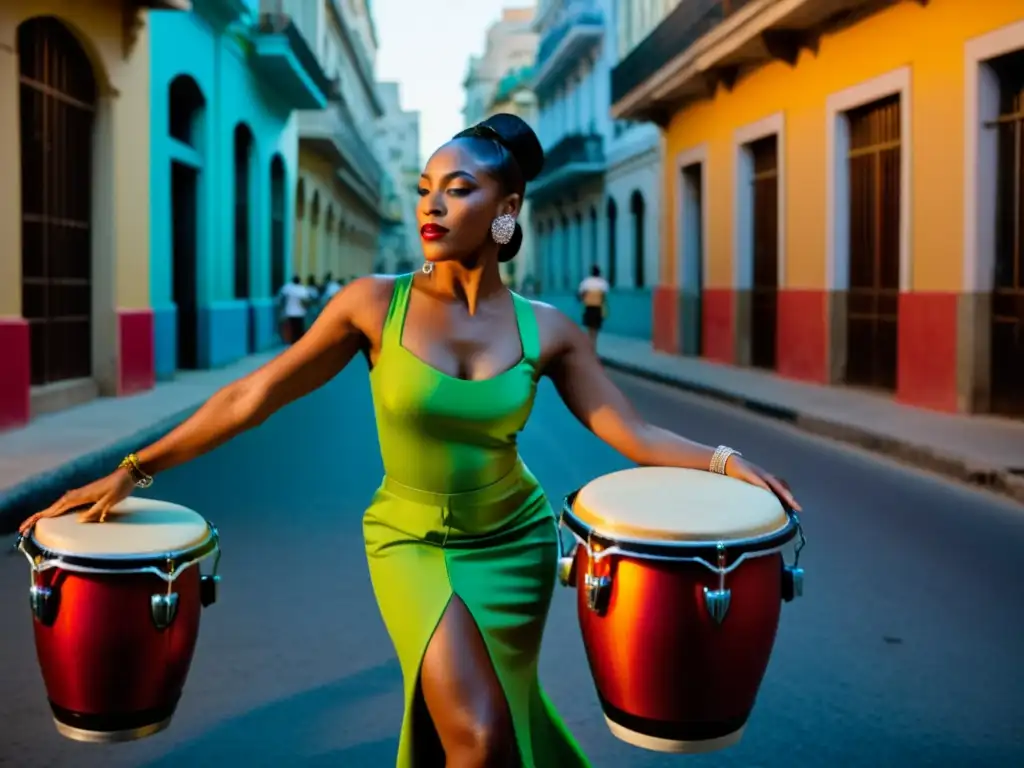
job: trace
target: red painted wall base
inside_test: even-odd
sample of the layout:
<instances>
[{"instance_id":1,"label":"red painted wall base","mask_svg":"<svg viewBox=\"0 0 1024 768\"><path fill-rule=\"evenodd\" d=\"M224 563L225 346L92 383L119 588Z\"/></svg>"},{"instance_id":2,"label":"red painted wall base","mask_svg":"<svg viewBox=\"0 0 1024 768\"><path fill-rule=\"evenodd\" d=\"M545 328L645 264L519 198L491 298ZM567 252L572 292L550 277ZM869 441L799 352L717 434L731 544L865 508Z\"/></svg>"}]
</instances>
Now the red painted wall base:
<instances>
[{"instance_id":1,"label":"red painted wall base","mask_svg":"<svg viewBox=\"0 0 1024 768\"><path fill-rule=\"evenodd\" d=\"M736 360L735 341L735 297L733 289L718 289L704 288L702 300L703 357L710 360L734 365Z\"/></svg>"},{"instance_id":2,"label":"red painted wall base","mask_svg":"<svg viewBox=\"0 0 1024 768\"><path fill-rule=\"evenodd\" d=\"M122 310L118 313L119 360L118 395L130 395L153 388L155 381L154 329L154 319L152 310Z\"/></svg>"},{"instance_id":3,"label":"red painted wall base","mask_svg":"<svg viewBox=\"0 0 1024 768\"><path fill-rule=\"evenodd\" d=\"M898 307L897 400L907 404L945 412L958 412L957 381L958 295L954 293L913 292L900 294Z\"/></svg>"},{"instance_id":4,"label":"red painted wall base","mask_svg":"<svg viewBox=\"0 0 1024 768\"><path fill-rule=\"evenodd\" d=\"M777 292L777 371L779 375L798 380L824 384L829 381L829 336L828 293L823 290L800 290L788 289Z\"/></svg>"},{"instance_id":5,"label":"red painted wall base","mask_svg":"<svg viewBox=\"0 0 1024 768\"><path fill-rule=\"evenodd\" d=\"M653 317L652 328L652 338L653 346L656 351L672 354L676 354L681 350L678 335L679 324L678 319L678 296L676 288L672 286L658 286L653 289L652 306Z\"/></svg>"},{"instance_id":6,"label":"red painted wall base","mask_svg":"<svg viewBox=\"0 0 1024 768\"><path fill-rule=\"evenodd\" d=\"M28 324L23 318L0 317L0 364L3 368L3 373L0 377L0 431L23 426L30 420L30 341Z\"/></svg>"}]
</instances>

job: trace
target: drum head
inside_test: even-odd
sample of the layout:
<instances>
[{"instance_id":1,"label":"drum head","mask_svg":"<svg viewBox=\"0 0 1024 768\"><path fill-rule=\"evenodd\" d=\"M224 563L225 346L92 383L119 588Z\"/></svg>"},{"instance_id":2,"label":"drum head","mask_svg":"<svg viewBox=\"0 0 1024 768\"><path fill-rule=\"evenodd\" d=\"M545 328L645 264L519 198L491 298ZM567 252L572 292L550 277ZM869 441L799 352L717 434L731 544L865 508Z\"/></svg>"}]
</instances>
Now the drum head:
<instances>
[{"instance_id":1,"label":"drum head","mask_svg":"<svg viewBox=\"0 0 1024 768\"><path fill-rule=\"evenodd\" d=\"M788 516L780 501L771 492L726 476L699 470L657 467L642 467L614 473L595 479L580 490L573 505L573 514L598 536L656 542L698 542L741 541L761 538L778 532L788 525Z\"/></svg>"},{"instance_id":2,"label":"drum head","mask_svg":"<svg viewBox=\"0 0 1024 768\"><path fill-rule=\"evenodd\" d=\"M182 506L155 500L130 497L114 507L103 523L83 523L78 520L78 511L59 517L42 519L36 523L33 536L38 544L50 552L98 558L153 555L187 550L202 543L209 535L208 525L202 516Z\"/></svg>"}]
</instances>

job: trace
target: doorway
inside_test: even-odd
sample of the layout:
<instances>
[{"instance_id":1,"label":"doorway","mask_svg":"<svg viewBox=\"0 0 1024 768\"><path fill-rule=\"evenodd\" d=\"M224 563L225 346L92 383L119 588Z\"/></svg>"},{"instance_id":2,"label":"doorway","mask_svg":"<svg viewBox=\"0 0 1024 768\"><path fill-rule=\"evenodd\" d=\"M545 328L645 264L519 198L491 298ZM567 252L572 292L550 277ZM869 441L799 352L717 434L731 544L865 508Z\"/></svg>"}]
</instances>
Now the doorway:
<instances>
[{"instance_id":1,"label":"doorway","mask_svg":"<svg viewBox=\"0 0 1024 768\"><path fill-rule=\"evenodd\" d=\"M633 233L633 281L635 289L643 289L646 283L645 266L646 255L645 250L645 201L640 191L636 190L631 194L630 205Z\"/></svg>"},{"instance_id":2,"label":"doorway","mask_svg":"<svg viewBox=\"0 0 1024 768\"><path fill-rule=\"evenodd\" d=\"M271 296L276 297L285 283L285 239L286 207L285 190L286 192L284 162L280 155L275 155L271 163L270 176L271 191L270 270L270 278Z\"/></svg>"},{"instance_id":3,"label":"doorway","mask_svg":"<svg viewBox=\"0 0 1024 768\"><path fill-rule=\"evenodd\" d=\"M248 300L251 296L250 264L251 260L251 224L250 213L253 175L252 168L254 143L252 133L246 125L240 123L234 130L234 290L235 300ZM247 313L247 351L251 354L256 351L255 320L250 309Z\"/></svg>"},{"instance_id":4,"label":"doorway","mask_svg":"<svg viewBox=\"0 0 1024 768\"><path fill-rule=\"evenodd\" d=\"M871 103L847 113L849 137L848 168L849 176L849 286L847 300L847 360L845 380L847 384L891 391L896 388L898 320L898 300L900 279L901 139L901 97L897 95Z\"/></svg>"},{"instance_id":5,"label":"doorway","mask_svg":"<svg viewBox=\"0 0 1024 768\"><path fill-rule=\"evenodd\" d=\"M607 281L612 288L617 287L617 207L614 199L609 198L607 205L608 249L608 266Z\"/></svg>"},{"instance_id":6,"label":"doorway","mask_svg":"<svg viewBox=\"0 0 1024 768\"><path fill-rule=\"evenodd\" d=\"M683 167L682 172L681 248L680 261L681 273L679 283L681 287L680 298L681 305L679 315L682 354L700 357L703 353L703 322L702 301L704 281L704 223L703 164L699 162Z\"/></svg>"},{"instance_id":7,"label":"doorway","mask_svg":"<svg viewBox=\"0 0 1024 768\"><path fill-rule=\"evenodd\" d=\"M90 61L71 31L52 16L27 19L17 30L20 90L22 270L22 313L29 326L31 385L36 386L92 376L92 186L93 130L97 88Z\"/></svg>"},{"instance_id":8,"label":"doorway","mask_svg":"<svg viewBox=\"0 0 1024 768\"><path fill-rule=\"evenodd\" d=\"M753 198L753 266L750 322L751 366L771 370L776 367L778 272L778 211L779 177L777 135L772 135L749 144L753 168L752 186Z\"/></svg>"},{"instance_id":9,"label":"doorway","mask_svg":"<svg viewBox=\"0 0 1024 768\"><path fill-rule=\"evenodd\" d=\"M1024 50L993 60L992 65L998 77L1000 90L998 118L989 127L997 132L996 253L991 309L990 348L990 367L991 411L1017 417L1024 416Z\"/></svg>"},{"instance_id":10,"label":"doorway","mask_svg":"<svg viewBox=\"0 0 1024 768\"><path fill-rule=\"evenodd\" d=\"M172 162L171 172L173 301L177 308L177 359L179 369L193 370L198 368L197 246L197 234L198 173L196 169L182 163Z\"/></svg>"}]
</instances>

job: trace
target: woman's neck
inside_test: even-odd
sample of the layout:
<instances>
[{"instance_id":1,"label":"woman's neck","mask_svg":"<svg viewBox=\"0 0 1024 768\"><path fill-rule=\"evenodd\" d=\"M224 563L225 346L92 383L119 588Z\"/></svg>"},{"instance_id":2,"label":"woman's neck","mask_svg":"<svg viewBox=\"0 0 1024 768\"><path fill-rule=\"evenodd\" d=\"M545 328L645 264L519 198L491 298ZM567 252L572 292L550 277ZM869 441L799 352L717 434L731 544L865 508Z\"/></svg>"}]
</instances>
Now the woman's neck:
<instances>
[{"instance_id":1,"label":"woman's neck","mask_svg":"<svg viewBox=\"0 0 1024 768\"><path fill-rule=\"evenodd\" d=\"M492 259L485 259L480 263L470 266L458 261L443 262L435 263L434 269L425 282L429 284L429 290L437 295L464 304L470 315L474 315L481 301L505 289L497 262Z\"/></svg>"}]
</instances>

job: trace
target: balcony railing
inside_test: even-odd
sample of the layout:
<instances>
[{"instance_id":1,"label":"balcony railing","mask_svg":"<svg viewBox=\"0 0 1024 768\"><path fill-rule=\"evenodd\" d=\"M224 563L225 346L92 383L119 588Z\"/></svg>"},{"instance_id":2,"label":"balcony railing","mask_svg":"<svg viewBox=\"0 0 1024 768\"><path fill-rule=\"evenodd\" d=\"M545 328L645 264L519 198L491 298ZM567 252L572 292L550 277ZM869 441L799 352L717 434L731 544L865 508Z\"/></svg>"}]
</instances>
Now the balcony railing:
<instances>
[{"instance_id":1,"label":"balcony railing","mask_svg":"<svg viewBox=\"0 0 1024 768\"><path fill-rule=\"evenodd\" d=\"M564 137L545 153L544 172L530 185L529 194L534 198L551 196L566 186L570 186L583 179L604 172L606 162L603 139L600 135L590 134L572 134Z\"/></svg>"},{"instance_id":2,"label":"balcony railing","mask_svg":"<svg viewBox=\"0 0 1024 768\"><path fill-rule=\"evenodd\" d=\"M569 67L576 62L585 48L599 42L604 32L605 19L603 13L592 0L570 0L564 10L562 19L542 34L537 50L535 68L537 75L535 87L542 88L547 81L556 78L563 62Z\"/></svg>"},{"instance_id":3,"label":"balcony railing","mask_svg":"<svg viewBox=\"0 0 1024 768\"><path fill-rule=\"evenodd\" d=\"M261 13L257 25L257 30L260 34L271 35L283 35L288 42L290 49L307 75L324 95L329 94L333 89L333 84L324 71L319 61L311 49L305 37L296 25L290 16L278 13Z\"/></svg>"},{"instance_id":4,"label":"balcony railing","mask_svg":"<svg viewBox=\"0 0 1024 768\"><path fill-rule=\"evenodd\" d=\"M344 102L339 102L337 106L339 119L338 123L340 136L343 146L353 148L350 157L350 163L378 199L381 192L383 170L372 147L355 127L356 123L347 106Z\"/></svg>"},{"instance_id":5,"label":"balcony railing","mask_svg":"<svg viewBox=\"0 0 1024 768\"><path fill-rule=\"evenodd\" d=\"M699 39L753 0L680 0L676 6L655 29L614 68L611 75L611 99L613 104L621 100L637 87L648 80L663 67L688 49Z\"/></svg>"}]
</instances>

